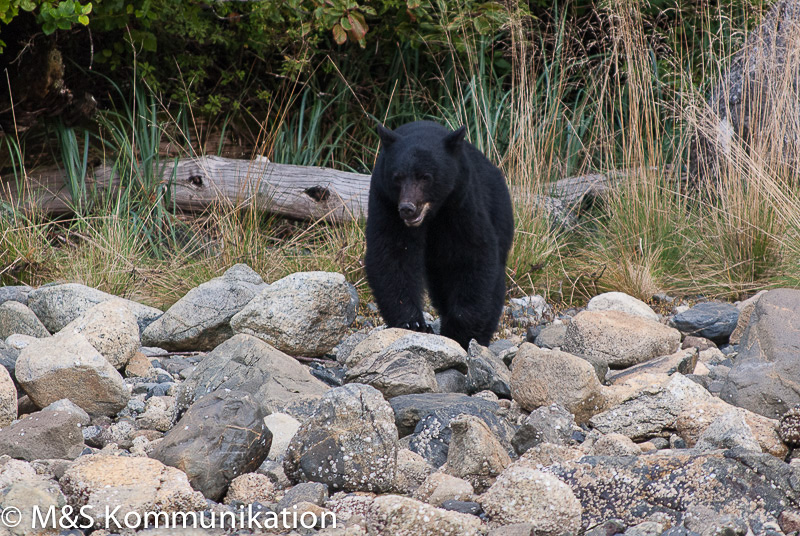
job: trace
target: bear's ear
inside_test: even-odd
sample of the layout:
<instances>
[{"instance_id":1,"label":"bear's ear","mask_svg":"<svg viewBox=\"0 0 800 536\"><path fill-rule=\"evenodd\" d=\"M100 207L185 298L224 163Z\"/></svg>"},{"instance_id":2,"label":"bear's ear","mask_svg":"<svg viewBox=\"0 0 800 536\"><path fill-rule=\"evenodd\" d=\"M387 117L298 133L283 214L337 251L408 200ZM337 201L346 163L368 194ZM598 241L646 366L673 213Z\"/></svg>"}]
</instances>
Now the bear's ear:
<instances>
[{"instance_id":1,"label":"bear's ear","mask_svg":"<svg viewBox=\"0 0 800 536\"><path fill-rule=\"evenodd\" d=\"M399 137L396 133L380 124L377 124L377 132L380 138L382 145L387 148L391 146L393 143L399 139Z\"/></svg>"},{"instance_id":2,"label":"bear's ear","mask_svg":"<svg viewBox=\"0 0 800 536\"><path fill-rule=\"evenodd\" d=\"M462 126L454 131L446 135L444 139L445 147L451 151L457 148L463 140L465 136L466 130L466 126Z\"/></svg>"}]
</instances>

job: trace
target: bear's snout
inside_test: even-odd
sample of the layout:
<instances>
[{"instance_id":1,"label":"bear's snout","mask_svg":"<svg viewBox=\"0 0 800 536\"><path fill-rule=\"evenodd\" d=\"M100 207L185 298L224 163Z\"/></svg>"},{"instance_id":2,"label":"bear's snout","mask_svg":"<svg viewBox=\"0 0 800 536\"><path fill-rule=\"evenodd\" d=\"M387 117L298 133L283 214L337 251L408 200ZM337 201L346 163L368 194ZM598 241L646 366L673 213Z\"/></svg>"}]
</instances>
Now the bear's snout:
<instances>
[{"instance_id":1,"label":"bear's snout","mask_svg":"<svg viewBox=\"0 0 800 536\"><path fill-rule=\"evenodd\" d=\"M418 227L422 222L430 207L430 203L424 203L419 207L413 203L409 202L401 202L398 207L398 211L401 218L408 227Z\"/></svg>"}]
</instances>

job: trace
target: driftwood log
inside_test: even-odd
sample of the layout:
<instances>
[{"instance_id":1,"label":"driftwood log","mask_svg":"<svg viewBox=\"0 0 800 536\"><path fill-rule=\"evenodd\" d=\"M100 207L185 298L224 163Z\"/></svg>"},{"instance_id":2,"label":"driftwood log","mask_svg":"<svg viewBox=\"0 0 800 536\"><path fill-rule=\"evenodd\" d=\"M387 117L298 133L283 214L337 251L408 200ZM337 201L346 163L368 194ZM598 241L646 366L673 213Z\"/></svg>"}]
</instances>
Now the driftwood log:
<instances>
[{"instance_id":1,"label":"driftwood log","mask_svg":"<svg viewBox=\"0 0 800 536\"><path fill-rule=\"evenodd\" d=\"M327 168L276 164L262 158L243 160L208 156L192 159L183 159L161 166L160 182L171 187L171 201L182 212L199 213L222 203L232 206L255 204L260 210L295 219L320 219L331 222L343 222L366 218L370 176ZM21 186L6 177L0 178L0 198L29 210L35 208L51 215L72 213L75 206L69 192L63 170L50 170L29 175ZM630 173L625 171L616 171L606 174L590 174L562 179L552 184L547 193L570 211L586 200L606 196L617 182ZM95 199L113 198L120 186L120 180L108 166L98 166L87 178L86 188ZM515 198L525 192L514 191Z\"/></svg>"},{"instance_id":2,"label":"driftwood log","mask_svg":"<svg viewBox=\"0 0 800 536\"><path fill-rule=\"evenodd\" d=\"M160 171L161 183L171 185L171 200L179 210L187 212L202 212L222 202L235 205L255 203L259 209L287 217L301 219L322 219L333 222L347 221L366 217L370 176L325 168L277 164L262 158L243 160L206 156L192 159L183 159L163 165ZM35 207L49 214L62 214L72 212L74 204L66 184L64 173L57 169L28 175L25 184L19 185L12 179L3 178L0 184L2 198L29 208ZM116 192L120 185L119 179L108 166L98 166L87 180L87 190L100 199Z\"/></svg>"}]
</instances>

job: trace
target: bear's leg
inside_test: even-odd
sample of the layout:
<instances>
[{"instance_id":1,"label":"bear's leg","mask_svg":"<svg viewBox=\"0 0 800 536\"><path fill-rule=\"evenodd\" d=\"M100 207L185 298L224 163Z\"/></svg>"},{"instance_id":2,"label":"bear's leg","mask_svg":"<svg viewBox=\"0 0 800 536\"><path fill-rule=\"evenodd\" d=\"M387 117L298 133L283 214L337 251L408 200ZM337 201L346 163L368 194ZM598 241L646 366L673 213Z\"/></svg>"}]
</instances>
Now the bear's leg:
<instances>
[{"instance_id":1,"label":"bear's leg","mask_svg":"<svg viewBox=\"0 0 800 536\"><path fill-rule=\"evenodd\" d=\"M403 227L400 218L394 218L397 222L376 212L370 213L367 228L367 249L365 263L367 278L374 297L383 318L388 326L432 333L423 316L424 263L424 247L420 233L412 233Z\"/></svg>"},{"instance_id":2,"label":"bear's leg","mask_svg":"<svg viewBox=\"0 0 800 536\"><path fill-rule=\"evenodd\" d=\"M474 338L481 345L488 346L492 336L495 332L502 309L505 296L505 284L504 273L500 273L500 277L485 277L489 274L481 274L482 284L469 277L461 281L451 281L445 290L447 297L447 311L442 314L441 334L457 341L463 348L468 349L469 341Z\"/></svg>"}]
</instances>

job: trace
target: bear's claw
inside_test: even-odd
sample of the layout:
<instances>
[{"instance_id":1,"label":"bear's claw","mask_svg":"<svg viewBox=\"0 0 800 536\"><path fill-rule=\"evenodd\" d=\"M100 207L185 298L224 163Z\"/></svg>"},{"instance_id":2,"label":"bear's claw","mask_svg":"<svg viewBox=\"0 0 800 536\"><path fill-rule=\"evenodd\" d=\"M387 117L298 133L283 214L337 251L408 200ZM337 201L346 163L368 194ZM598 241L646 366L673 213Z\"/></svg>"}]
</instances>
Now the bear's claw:
<instances>
[{"instance_id":1,"label":"bear's claw","mask_svg":"<svg viewBox=\"0 0 800 536\"><path fill-rule=\"evenodd\" d=\"M433 333L432 327L423 321L416 321L414 322L407 322L402 324L398 327L402 329L406 329L419 332L431 334Z\"/></svg>"}]
</instances>

